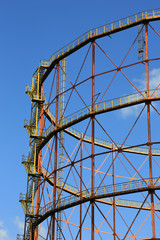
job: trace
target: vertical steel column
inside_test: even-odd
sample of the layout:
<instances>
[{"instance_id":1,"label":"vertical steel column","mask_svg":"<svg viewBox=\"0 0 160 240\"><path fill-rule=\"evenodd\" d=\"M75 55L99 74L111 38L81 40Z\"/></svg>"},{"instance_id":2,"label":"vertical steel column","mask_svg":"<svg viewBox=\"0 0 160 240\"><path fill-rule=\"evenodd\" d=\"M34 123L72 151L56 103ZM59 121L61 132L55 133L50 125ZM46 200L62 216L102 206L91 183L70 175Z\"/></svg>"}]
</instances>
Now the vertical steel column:
<instances>
[{"instance_id":1,"label":"vertical steel column","mask_svg":"<svg viewBox=\"0 0 160 240\"><path fill-rule=\"evenodd\" d=\"M40 204L40 189L41 175L40 177L41 171L41 164L42 154L42 150L40 150L38 154L37 170L38 176L37 183L36 200L36 215L38 215ZM40 123L39 128L40 126L39 135L40 136L42 136L43 130L43 108L42 106L38 106L37 108L36 119L36 130L38 126L39 111L39 107L41 109L40 114ZM43 89L43 85L39 86L39 73L38 73L37 90L37 94L38 100L41 100L43 98L42 95ZM34 240L38 240L38 225L35 230L34 236ZM38 149L35 149L35 155L37 150ZM34 193L34 188L33 190L33 195ZM38 103L36 104L40 104L42 103ZM40 140L39 140L40 142L42 141Z\"/></svg>"},{"instance_id":2,"label":"vertical steel column","mask_svg":"<svg viewBox=\"0 0 160 240\"><path fill-rule=\"evenodd\" d=\"M65 59L62 59L61 62L60 80L60 95L59 99L60 105L59 110L60 127L63 123L64 116L65 102L65 92L64 94L65 88L65 64ZM59 136L59 152L58 165L58 169L62 169L61 170L58 170L58 177L57 175L58 181L58 186L63 186L63 170L62 168L64 163L63 157L64 153L64 148L63 150L64 142L64 132L62 131L60 131ZM61 239L61 219L61 215L62 217L61 211L58 211L57 214L57 226L56 239L59 240ZM58 207L61 203L61 198L63 197L63 193L61 189L62 188L58 188L58 200L59 198Z\"/></svg>"},{"instance_id":3,"label":"vertical steel column","mask_svg":"<svg viewBox=\"0 0 160 240\"><path fill-rule=\"evenodd\" d=\"M150 118L150 102L147 102L147 112L148 130L148 142L149 160L149 167L150 183L151 187L153 185L152 174L152 160L151 143L151 135ZM145 26L146 44L146 79L147 95L147 99L149 96L149 70L148 53L148 24L147 22ZM151 196L151 206L152 224L152 235L154 239L155 237L155 227L154 210L154 206L153 191L150 192Z\"/></svg>"},{"instance_id":4,"label":"vertical steel column","mask_svg":"<svg viewBox=\"0 0 160 240\"><path fill-rule=\"evenodd\" d=\"M58 142L58 135L56 132L55 137L55 151L54 168L54 182L53 199L53 209L55 208L56 196L56 186L57 170L57 158ZM58 125L58 114L59 100L58 96L59 94L59 62L57 65L57 78L56 95L56 120L55 125L56 125L55 127L59 126ZM55 214L54 212L52 219L52 240L56 239L55 238Z\"/></svg>"},{"instance_id":5,"label":"vertical steel column","mask_svg":"<svg viewBox=\"0 0 160 240\"><path fill-rule=\"evenodd\" d=\"M37 195L36 202L36 215L38 215L38 213L40 205L40 189L41 175L40 177L41 171L41 163L42 155L42 151L41 149L38 155L38 179L37 188L37 192L36 197ZM42 135L43 129L43 107L41 111L40 124L40 136ZM38 225L35 230L35 238L33 239L38 240Z\"/></svg>"},{"instance_id":6,"label":"vertical steel column","mask_svg":"<svg viewBox=\"0 0 160 240\"><path fill-rule=\"evenodd\" d=\"M95 96L95 65L95 40L93 40L92 45L92 112L94 112ZM92 143L91 166L92 164L91 169L91 183L92 193L92 197L94 194L94 134L95 136L94 127L95 115L92 115ZM94 200L92 200L91 203L91 240L94 240Z\"/></svg>"},{"instance_id":7,"label":"vertical steel column","mask_svg":"<svg viewBox=\"0 0 160 240\"><path fill-rule=\"evenodd\" d=\"M114 143L112 143L112 156L113 170L112 177L113 175L113 194L115 190L115 186L114 188L115 184L115 159L114 152L115 148L114 147ZM116 226L115 221L116 223L115 218L115 196L113 196L113 227L114 233L113 231L114 240L116 240L116 233L115 235L116 231Z\"/></svg>"},{"instance_id":8,"label":"vertical steel column","mask_svg":"<svg viewBox=\"0 0 160 240\"><path fill-rule=\"evenodd\" d=\"M82 156L83 150L83 133L81 133L81 145L80 160L81 158L80 165L80 199L82 199L82 160L83 154ZM79 240L82 240L82 225L81 227L82 221L82 204L80 204L80 235Z\"/></svg>"}]
</instances>

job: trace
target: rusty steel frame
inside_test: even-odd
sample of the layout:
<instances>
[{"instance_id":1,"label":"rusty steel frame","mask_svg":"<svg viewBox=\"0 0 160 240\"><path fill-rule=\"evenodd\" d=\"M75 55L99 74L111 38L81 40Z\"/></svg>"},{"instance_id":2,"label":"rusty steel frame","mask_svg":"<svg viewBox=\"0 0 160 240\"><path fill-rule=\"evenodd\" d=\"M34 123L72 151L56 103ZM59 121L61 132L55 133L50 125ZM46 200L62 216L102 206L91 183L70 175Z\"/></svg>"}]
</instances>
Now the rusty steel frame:
<instances>
[{"instance_id":1,"label":"rusty steel frame","mask_svg":"<svg viewBox=\"0 0 160 240\"><path fill-rule=\"evenodd\" d=\"M159 175L156 182L153 181L153 165L152 146L154 143L151 139L151 107L160 115L156 107L152 105L149 93L149 62L158 61L160 58L149 59L148 46L148 26L160 37L160 34L150 25L149 21L144 21L143 26L145 29L145 36L146 56L145 60L123 66L124 61L126 60L138 37L137 35L119 66L117 65L101 46L96 41L94 34L75 81L73 83L65 71L64 74L71 87L66 88L63 93L59 92L60 76L61 62L61 58L55 63L53 80L51 86L48 102L44 104L42 101L39 122L39 136L41 136L36 153L37 157L37 182L38 184L36 193L35 210L34 214L29 213L25 214L32 219L30 229L30 240L38 240L40 236L39 233L40 225L47 220L47 230L46 239L56 240L56 224L60 229L60 239L67 239L68 235L65 236L65 230L70 234L70 239L86 239L85 231L89 230L91 235L86 237L93 240L96 239L103 239L104 234L112 235L112 240L121 239L138 239L136 236L149 216L151 215L152 234L151 239L156 239L156 225L155 216L160 219L156 210L155 206L160 200L158 193L159 187L155 186L159 179ZM143 63L146 67L146 90L148 100L144 99L145 104L126 136L123 142L119 145L96 117L96 113L95 104L96 100L95 96L95 78L102 76L108 73L113 73L113 77L105 88L103 95L99 101L98 107L106 95L114 81L119 71L132 87L143 96L141 92L124 72L123 70ZM91 82L91 113L88 117L88 123L84 131L80 134L77 145L71 153L60 141L59 136L59 131L64 131L67 129L59 126L59 102L60 94L68 94L69 96L63 112L61 119L66 112L72 96L73 92L75 92L85 107L89 109L87 102L79 92L78 87L89 81ZM145 109L147 112L147 132L148 136L147 143L137 144L137 146L147 146L148 150L148 155L137 169L128 157L123 149L128 138L131 134ZM119 194L116 193L116 177L117 177L115 169L118 158L128 173L130 179L129 184L139 179L145 182L146 180L140 172L141 167L148 161L149 165L149 186L131 191L125 189ZM133 194L141 192L143 200L131 222L128 224L118 207L118 201L120 196L126 194ZM105 185L106 178L109 174L112 178L113 193L103 196L110 196L111 201L108 212L102 210L99 204L103 204L102 197L96 195L102 186L106 187ZM95 73L95 52L96 46L114 66L115 68L99 73ZM96 152L95 138L96 124L106 137L110 139L112 145L110 150L106 149L100 152ZM66 193L77 197L77 203L63 206L57 210L57 201L60 201L57 189ZM135 234L131 228L135 223L139 215L143 210L146 203L150 205L150 211ZM91 76L78 82L80 74L84 66L85 62L90 50L91 50ZM57 167L58 155L58 146L61 144L66 156L66 164L60 168ZM71 173L72 177L78 191L76 192L67 189L67 181ZM64 176L64 180L59 187L57 181L58 175L58 171L68 169L68 173ZM123 234L117 232L118 225L117 214L127 229ZM45 204L52 204L52 208L42 216L40 209L46 207L42 205L43 200ZM43 137L43 132L47 131L47 119L52 125L54 130L45 137ZM46 94L43 88L46 80L42 78L39 91L42 100ZM55 102L55 119L51 118L47 111ZM90 149L84 139L89 127L91 134ZM96 167L95 158L103 156L107 156L103 160L99 168ZM128 170L119 155L121 155L132 168L134 170L134 174ZM48 153L48 160L46 172L43 174L43 161ZM75 212L79 212L78 223L71 222L72 216ZM84 169L90 170L90 178L87 183L85 179ZM65 219L56 219L56 211L61 211ZM104 222L112 233L100 229ZM103 220L101 222L97 221L95 213L97 211ZM101 167L108 163L106 170L102 176ZM78 230L74 237L74 233L71 229L71 226L75 226ZM58 225L58 221L66 223L62 228ZM88 198L83 196L83 191L88 191ZM98 188L95 180L97 174L99 178ZM68 217L66 213L67 208L72 210ZM90 161L90 167L85 166L86 160ZM112 211L112 224L108 217ZM83 122L83 119L78 119L76 123ZM84 223L87 218L88 224L88 228ZM47 192L47 203L45 199L45 191ZM105 161L111 156L111 162ZM160 83L152 94L160 87ZM148 191L146 195L142 192ZM154 198L158 199L156 204ZM54 90L54 97L51 95ZM127 207L125 204L120 207ZM79 154L79 160L76 159ZM51 172L48 171L50 166ZM132 102L131 104L127 106L132 106Z\"/></svg>"}]
</instances>

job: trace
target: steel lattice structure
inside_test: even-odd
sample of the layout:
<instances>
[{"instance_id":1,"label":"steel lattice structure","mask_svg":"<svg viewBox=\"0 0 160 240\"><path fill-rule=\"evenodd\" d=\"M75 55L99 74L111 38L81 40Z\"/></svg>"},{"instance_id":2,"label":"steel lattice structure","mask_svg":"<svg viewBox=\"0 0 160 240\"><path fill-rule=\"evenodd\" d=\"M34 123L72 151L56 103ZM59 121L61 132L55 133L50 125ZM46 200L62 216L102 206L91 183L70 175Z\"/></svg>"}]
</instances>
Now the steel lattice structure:
<instances>
[{"instance_id":1,"label":"steel lattice structure","mask_svg":"<svg viewBox=\"0 0 160 240\"><path fill-rule=\"evenodd\" d=\"M160 79L154 78L160 59L160 49L154 45L159 41L160 36L157 25L160 19L160 9L142 12L135 15L89 31L51 56L49 60L42 60L32 77L32 87L26 87L26 92L31 100L31 116L30 121L25 120L25 127L29 135L29 153L27 157L23 156L22 162L27 172L27 190L25 195L21 194L20 199L25 215L24 236L17 235L17 239L29 240L46 239L115 239L160 239L160 231L159 227L160 219L160 176L159 172L160 167L159 128L158 123L160 116ZM140 59L136 58L138 50ZM144 78L140 82L140 76ZM137 52L137 42L139 47Z\"/></svg>"}]
</instances>

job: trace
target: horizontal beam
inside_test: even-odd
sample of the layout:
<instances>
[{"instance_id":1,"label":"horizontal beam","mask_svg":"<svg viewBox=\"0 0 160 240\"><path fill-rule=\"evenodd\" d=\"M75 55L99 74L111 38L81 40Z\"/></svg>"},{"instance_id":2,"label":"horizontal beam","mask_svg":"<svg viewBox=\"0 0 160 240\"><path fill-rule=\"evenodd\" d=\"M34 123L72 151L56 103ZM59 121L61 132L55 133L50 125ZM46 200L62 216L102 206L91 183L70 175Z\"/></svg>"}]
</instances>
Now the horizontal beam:
<instances>
[{"instance_id":1,"label":"horizontal beam","mask_svg":"<svg viewBox=\"0 0 160 240\"><path fill-rule=\"evenodd\" d=\"M142 192L146 191L150 191L159 190L160 188L160 184L158 180L159 179L152 179L154 185L150 186L150 179L143 179L145 180L128 181L130 182L121 183L113 185L102 186L102 187L94 189L94 195L90 194L92 193L92 189L88 189L82 192L81 197L82 195L81 199L79 196L70 196L60 199L60 203L59 205L56 201L55 208L54 210L53 207L53 203L51 203L47 204L44 208L39 211L39 219L38 219L34 222L34 226L36 226L46 219L48 217L52 215L56 212L64 210L78 205L89 201L116 196L125 195L129 194ZM28 215L30 215L29 212Z\"/></svg>"},{"instance_id":2,"label":"horizontal beam","mask_svg":"<svg viewBox=\"0 0 160 240\"><path fill-rule=\"evenodd\" d=\"M160 20L160 9L153 9L155 10L150 10L141 12L123 19L110 23L88 31L70 43L59 50L53 54L49 60L41 60L39 64L39 67L45 68L44 74L42 76L40 80L40 84L44 84L43 83L50 73L56 64L60 61L73 53L84 46L93 41L96 39L111 35L113 34L124 30L135 26L140 24L144 24L147 22ZM35 72L36 74L37 72L38 68Z\"/></svg>"},{"instance_id":3,"label":"horizontal beam","mask_svg":"<svg viewBox=\"0 0 160 240\"><path fill-rule=\"evenodd\" d=\"M103 102L99 104L95 104L94 110L92 113L92 109L90 105L86 108L82 109L77 112L65 117L58 127L56 127L52 125L47 129L47 134L40 144L38 150L39 151L43 148L48 141L57 133L66 129L86 119L96 115L101 114L105 112L110 112L114 110L120 109L132 106L139 104L146 103L149 101L156 101L160 100L160 91L156 90L153 97L148 97L145 95L145 91L143 92L130 95L118 99L114 99L106 102ZM153 89L152 92L154 91Z\"/></svg>"}]
</instances>

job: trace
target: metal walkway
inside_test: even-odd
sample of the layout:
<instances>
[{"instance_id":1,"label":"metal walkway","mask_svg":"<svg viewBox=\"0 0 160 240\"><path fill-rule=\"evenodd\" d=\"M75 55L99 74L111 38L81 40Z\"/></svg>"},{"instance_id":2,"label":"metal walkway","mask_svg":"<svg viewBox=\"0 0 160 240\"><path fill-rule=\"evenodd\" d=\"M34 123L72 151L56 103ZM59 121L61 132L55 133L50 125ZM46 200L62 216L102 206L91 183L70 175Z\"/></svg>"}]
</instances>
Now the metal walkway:
<instances>
[{"instance_id":1,"label":"metal walkway","mask_svg":"<svg viewBox=\"0 0 160 240\"><path fill-rule=\"evenodd\" d=\"M121 183L103 186L94 188L94 193L92 196L92 189L88 189L81 192L83 193L78 193L76 197L76 195L70 195L61 199L56 201L55 205L55 209L53 209L53 202L51 202L42 208L40 206L39 211L37 217L39 218L35 221L35 225L37 225L40 223L49 216L53 214L53 212L55 212L69 208L80 204L86 202L90 201L94 199L103 199L121 195L129 194L139 192L160 189L160 182L159 178L153 179L152 178L153 183L151 187L151 179L138 180ZM26 214L31 217L34 213L34 208L31 207L31 208L26 209L28 210ZM143 204L141 202L141 204L139 207ZM80 195L82 196L80 199ZM148 203L147 204L149 207ZM156 210L156 205L155 208Z\"/></svg>"},{"instance_id":2,"label":"metal walkway","mask_svg":"<svg viewBox=\"0 0 160 240\"><path fill-rule=\"evenodd\" d=\"M43 131L42 135L39 134L40 130L41 129L31 129L28 122L25 119L25 126L28 131L29 135L36 138L40 137L44 139L40 145L39 144L39 149L42 149L44 145L48 142L55 133L68 128L81 121L90 117L94 114L95 115L111 111L116 109L120 109L125 107L142 103L144 103L147 101L153 101L160 100L160 90L150 90L149 93L149 97L146 96L146 91L140 92L123 97L103 102L95 105L95 110L93 113L91 105L76 112L64 118L63 117L63 122L61 121L60 120L59 125L56 129L56 127L52 125L45 131Z\"/></svg>"},{"instance_id":3,"label":"metal walkway","mask_svg":"<svg viewBox=\"0 0 160 240\"><path fill-rule=\"evenodd\" d=\"M149 101L155 101L160 99L160 93L157 91L151 92L150 97L147 97L145 92L131 95L98 104L96 104L94 112L92 112L91 105L63 119L63 123L60 121L58 127L53 126L54 124L49 127L46 132L41 133L38 128L39 124L38 122L40 117L41 104L43 100L39 94L40 87L57 63L79 49L96 39L101 38L134 26L152 21L160 20L160 9L145 11L123 19L91 30L87 32L52 55L49 60L41 60L38 67L33 75L32 83L32 87L27 90L32 102L31 109L32 113L30 123L25 120L25 127L29 134L31 142L30 147L31 150L28 157L28 162L25 166L28 172L28 178L27 183L31 183L27 189L32 195L32 205L34 198L34 193L36 189L36 182L33 181L36 176L36 168L34 172L35 173L29 172L29 165L36 161L36 151L39 151L50 139L55 134L63 130L79 138L77 129L75 134L72 126L81 121L94 115L109 111L142 103L147 103ZM120 195L143 191L152 191L155 189L160 189L159 181L153 180L154 186L151 184L150 180L146 179L145 180L131 181L130 182L113 185L104 186L99 188L94 188L94 195L93 193L93 189L86 190L80 193L78 191L75 195L76 188L67 185L63 186L61 181L57 187L66 189L69 194L73 194L64 198L60 198L60 205L56 201L56 206L53 210L53 203L49 203L41 209L36 217L37 212L31 206L30 198L22 199L23 203L27 210L25 222L26 224L27 234L30 235L30 226L29 224L30 218L35 217L35 225L40 223L54 212L60 211L79 204L85 202L93 200L104 202L108 199L112 205L112 197ZM51 181L54 180L43 168L41 174ZM94 139L96 145L102 146L106 145L106 141L101 143L101 139ZM148 154L148 150L141 148L138 151L142 150L143 154ZM150 204L145 203L144 207L150 211ZM85 136L85 141L91 142L90 136ZM133 201L127 201L126 205L133 205ZM160 155L159 150L155 150L155 155ZM142 203L135 202L137 206L141 207ZM133 148L127 151L134 152ZM123 207L124 202L119 202ZM38 143L41 142L39 149L38 147ZM154 209L157 210L158 203ZM118 144L116 150L118 150ZM127 149L123 149L124 152ZM137 150L136 146L134 146Z\"/></svg>"},{"instance_id":4,"label":"metal walkway","mask_svg":"<svg viewBox=\"0 0 160 240\"><path fill-rule=\"evenodd\" d=\"M75 196L79 198L80 194L78 188L67 183L61 182L57 180L57 188L62 189L66 192ZM117 199L116 201L116 205L121 207L138 208L142 205L142 202L130 200ZM42 167L41 172L42 176L47 182L53 186L54 184L54 179L52 175L46 168ZM112 205L113 201L112 197L105 197L107 198L102 198L96 201L102 202L106 204ZM26 213L26 208L24 203L26 202L26 195L21 193L19 199L19 200L22 204L24 212ZM149 210L150 210L150 205L147 203L145 203L142 209ZM34 166L31 166L30 169L30 175L34 175ZM157 204L155 208L155 210L160 211L160 204ZM33 206L32 208L32 213L33 211ZM27 167L26 172L28 169ZM136 179L134 182L137 181ZM148 183L148 178L147 181Z\"/></svg>"},{"instance_id":5,"label":"metal walkway","mask_svg":"<svg viewBox=\"0 0 160 240\"><path fill-rule=\"evenodd\" d=\"M42 59L39 64L39 67L45 68L44 74L41 78L41 83L44 81L51 71L56 63L74 52L90 42L94 39L97 39L108 35L108 36L116 32L122 31L123 30L140 24L145 22L146 21L152 21L159 20L160 18L160 9L153 9L155 10L150 10L144 11L128 17L99 27L88 31L70 43L59 50L53 54L52 55L49 60L46 60ZM36 75L37 74L37 70L36 69L35 74Z\"/></svg>"},{"instance_id":6,"label":"metal walkway","mask_svg":"<svg viewBox=\"0 0 160 240\"><path fill-rule=\"evenodd\" d=\"M142 147L132 147L128 145L124 145L124 147L123 151L127 152L140 154L147 155L148 155L148 148ZM103 139L102 139L95 137L94 139L94 143L95 145L103 147L108 149L112 149L112 143ZM76 129L72 127L70 127L64 130L64 131L70 135L73 136L79 140L81 139L81 132ZM55 122L55 117L53 113L48 108L46 109L45 110L45 114L51 122ZM86 142L91 143L91 136L86 134L87 135L83 136L83 141ZM159 156L160 154L160 150L158 149L153 149L152 147L152 155L155 156ZM121 144L115 144L119 147L121 147ZM115 150L118 150L116 146L115 145Z\"/></svg>"}]
</instances>

